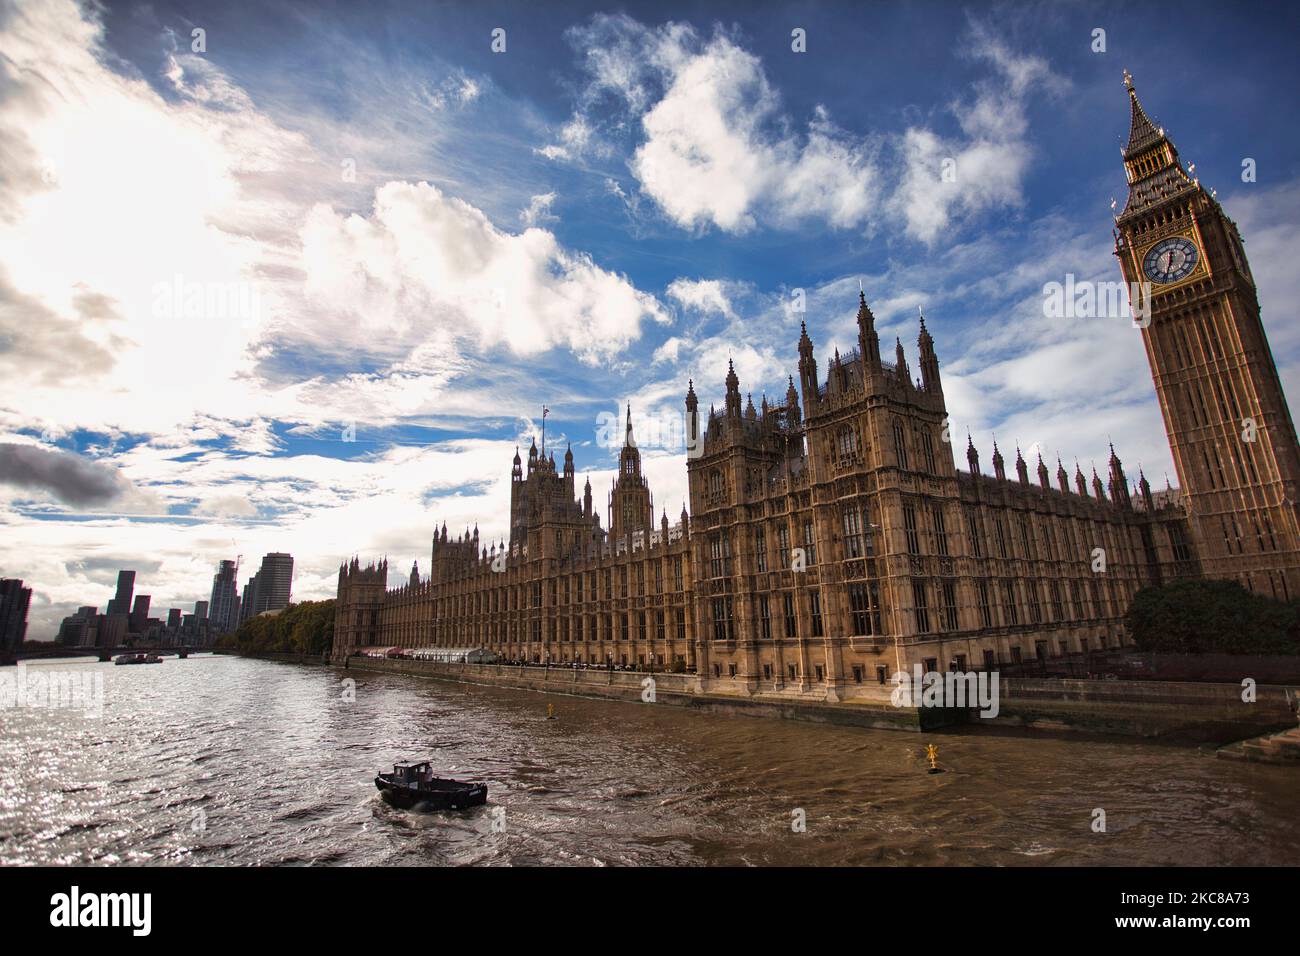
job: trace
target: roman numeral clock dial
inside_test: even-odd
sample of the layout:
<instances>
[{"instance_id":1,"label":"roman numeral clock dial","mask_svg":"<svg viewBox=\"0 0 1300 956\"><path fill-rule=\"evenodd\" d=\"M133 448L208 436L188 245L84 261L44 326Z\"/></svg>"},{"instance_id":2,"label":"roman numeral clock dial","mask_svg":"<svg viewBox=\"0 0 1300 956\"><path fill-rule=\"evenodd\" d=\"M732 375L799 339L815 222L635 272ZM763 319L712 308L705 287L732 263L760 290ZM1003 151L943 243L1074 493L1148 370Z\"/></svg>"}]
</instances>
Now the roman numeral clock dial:
<instances>
[{"instance_id":1,"label":"roman numeral clock dial","mask_svg":"<svg viewBox=\"0 0 1300 956\"><path fill-rule=\"evenodd\" d=\"M1147 278L1158 284L1168 284L1179 281L1187 277L1197 265L1199 254L1196 245L1186 237L1176 236L1161 240L1148 249L1143 258L1143 271Z\"/></svg>"}]
</instances>

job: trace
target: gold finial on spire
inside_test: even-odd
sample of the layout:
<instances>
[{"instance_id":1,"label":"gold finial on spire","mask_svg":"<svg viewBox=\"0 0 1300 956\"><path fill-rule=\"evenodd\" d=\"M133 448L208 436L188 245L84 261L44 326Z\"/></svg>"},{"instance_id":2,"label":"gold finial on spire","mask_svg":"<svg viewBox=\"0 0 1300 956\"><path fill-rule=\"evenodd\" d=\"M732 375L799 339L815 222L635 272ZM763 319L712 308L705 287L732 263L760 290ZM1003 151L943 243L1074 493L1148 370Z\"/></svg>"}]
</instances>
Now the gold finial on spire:
<instances>
[{"instance_id":1,"label":"gold finial on spire","mask_svg":"<svg viewBox=\"0 0 1300 956\"><path fill-rule=\"evenodd\" d=\"M1124 68L1123 73L1123 81L1126 89L1130 92L1134 91L1133 77L1128 70Z\"/></svg>"}]
</instances>

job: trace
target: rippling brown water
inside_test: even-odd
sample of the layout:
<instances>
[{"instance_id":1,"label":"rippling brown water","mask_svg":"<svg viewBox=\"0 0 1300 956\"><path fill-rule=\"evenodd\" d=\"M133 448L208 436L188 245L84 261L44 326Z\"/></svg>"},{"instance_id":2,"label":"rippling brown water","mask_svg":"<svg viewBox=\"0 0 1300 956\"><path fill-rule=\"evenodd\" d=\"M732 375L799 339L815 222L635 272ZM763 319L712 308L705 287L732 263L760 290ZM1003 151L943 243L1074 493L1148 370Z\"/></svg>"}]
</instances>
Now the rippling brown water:
<instances>
[{"instance_id":1,"label":"rippling brown water","mask_svg":"<svg viewBox=\"0 0 1300 956\"><path fill-rule=\"evenodd\" d=\"M1138 743L955 732L928 736L696 713L666 705L618 703L225 657L201 657L140 668L87 663L52 665L102 671L107 695L102 717L22 707L0 710L0 863L309 864L980 864L1294 864L1300 844L1295 770L1218 761L1208 752ZM394 810L380 801L371 778L397 759L429 755L454 775L489 781L489 806L462 814L433 815ZM926 742L936 742L945 774L926 774ZM1093 808L1106 810L1108 833L1092 832ZM806 813L807 833L791 832L792 811ZM343 677L356 679L355 702L342 700ZM505 833L492 832L496 807L504 808ZM555 704L559 720L545 720L547 702Z\"/></svg>"}]
</instances>

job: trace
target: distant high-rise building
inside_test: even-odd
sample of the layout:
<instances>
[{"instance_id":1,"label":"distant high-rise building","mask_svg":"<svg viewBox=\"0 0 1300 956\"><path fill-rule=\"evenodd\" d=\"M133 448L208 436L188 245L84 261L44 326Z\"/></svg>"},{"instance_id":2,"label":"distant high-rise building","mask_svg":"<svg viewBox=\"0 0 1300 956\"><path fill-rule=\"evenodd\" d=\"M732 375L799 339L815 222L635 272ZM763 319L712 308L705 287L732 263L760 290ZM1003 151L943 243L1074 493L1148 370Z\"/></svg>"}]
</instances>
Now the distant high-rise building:
<instances>
[{"instance_id":1,"label":"distant high-rise building","mask_svg":"<svg viewBox=\"0 0 1300 956\"><path fill-rule=\"evenodd\" d=\"M131 633L143 633L147 626L151 595L139 595L134 598L134 603L130 614L129 629Z\"/></svg>"},{"instance_id":2,"label":"distant high-rise building","mask_svg":"<svg viewBox=\"0 0 1300 956\"><path fill-rule=\"evenodd\" d=\"M239 622L241 623L251 616L255 604L256 580L256 575L252 575L247 581L242 591L240 606Z\"/></svg>"},{"instance_id":3,"label":"distant high-rise building","mask_svg":"<svg viewBox=\"0 0 1300 956\"><path fill-rule=\"evenodd\" d=\"M31 589L24 587L21 579L2 579L0 583L0 656L7 656L17 651L25 639L31 594Z\"/></svg>"},{"instance_id":4,"label":"distant high-rise building","mask_svg":"<svg viewBox=\"0 0 1300 956\"><path fill-rule=\"evenodd\" d=\"M117 647L125 645L128 634L129 615L114 613L105 615L98 615L96 621L95 646L102 647Z\"/></svg>"},{"instance_id":5,"label":"distant high-rise building","mask_svg":"<svg viewBox=\"0 0 1300 956\"><path fill-rule=\"evenodd\" d=\"M132 570L120 570L118 576L116 595L109 603L108 614L121 614L125 615L130 613L132 604L132 597L136 572Z\"/></svg>"},{"instance_id":6,"label":"distant high-rise building","mask_svg":"<svg viewBox=\"0 0 1300 956\"><path fill-rule=\"evenodd\" d=\"M215 634L223 634L233 630L238 624L238 612L239 600L236 576L236 562L223 559L213 580L210 604L210 627Z\"/></svg>"},{"instance_id":7,"label":"distant high-rise building","mask_svg":"<svg viewBox=\"0 0 1300 956\"><path fill-rule=\"evenodd\" d=\"M81 606L76 613L63 619L56 640L60 645L71 646L92 646L96 643L97 631L97 623L101 617L96 606Z\"/></svg>"},{"instance_id":8,"label":"distant high-rise building","mask_svg":"<svg viewBox=\"0 0 1300 956\"><path fill-rule=\"evenodd\" d=\"M168 610L167 627L173 634L179 631L181 624L181 609L177 608L172 608Z\"/></svg>"},{"instance_id":9,"label":"distant high-rise building","mask_svg":"<svg viewBox=\"0 0 1300 956\"><path fill-rule=\"evenodd\" d=\"M194 611L196 619L200 621L206 621L208 618L209 601L197 601L195 604L195 609Z\"/></svg>"},{"instance_id":10,"label":"distant high-rise building","mask_svg":"<svg viewBox=\"0 0 1300 956\"><path fill-rule=\"evenodd\" d=\"M269 553L264 556L259 570L250 583L252 594L251 607L246 603L245 617L251 617L269 610L280 610L290 603L293 568L293 557L286 553Z\"/></svg>"}]
</instances>

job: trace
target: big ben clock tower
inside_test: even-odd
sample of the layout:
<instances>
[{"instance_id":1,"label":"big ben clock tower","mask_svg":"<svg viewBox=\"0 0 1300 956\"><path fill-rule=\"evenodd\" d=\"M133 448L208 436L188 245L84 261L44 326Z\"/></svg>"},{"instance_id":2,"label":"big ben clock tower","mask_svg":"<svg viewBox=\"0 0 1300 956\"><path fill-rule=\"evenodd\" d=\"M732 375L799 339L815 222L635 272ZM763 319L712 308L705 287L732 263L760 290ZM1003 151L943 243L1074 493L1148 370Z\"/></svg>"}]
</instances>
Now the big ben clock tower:
<instances>
[{"instance_id":1,"label":"big ben clock tower","mask_svg":"<svg viewBox=\"0 0 1300 956\"><path fill-rule=\"evenodd\" d=\"M1295 430L1261 321L1256 289L1236 225L1208 192L1184 170L1172 141L1151 122L1139 101L1130 75L1123 74L1131 108L1131 128L1123 159L1129 186L1127 201L1116 221L1118 236L1116 250L1125 279L1149 289L1149 322L1139 322L1185 503L1204 572L1209 577L1236 579L1257 593L1286 600L1300 597L1300 457Z\"/></svg>"}]
</instances>

